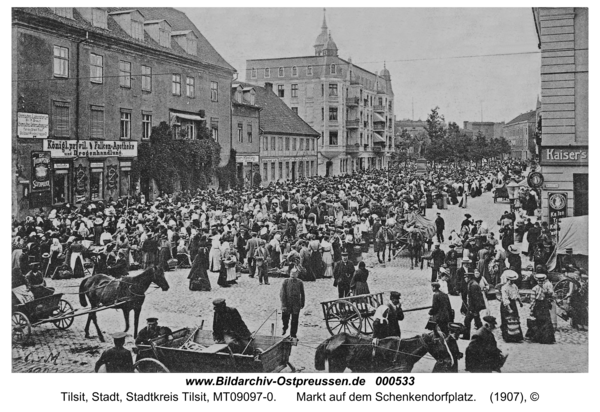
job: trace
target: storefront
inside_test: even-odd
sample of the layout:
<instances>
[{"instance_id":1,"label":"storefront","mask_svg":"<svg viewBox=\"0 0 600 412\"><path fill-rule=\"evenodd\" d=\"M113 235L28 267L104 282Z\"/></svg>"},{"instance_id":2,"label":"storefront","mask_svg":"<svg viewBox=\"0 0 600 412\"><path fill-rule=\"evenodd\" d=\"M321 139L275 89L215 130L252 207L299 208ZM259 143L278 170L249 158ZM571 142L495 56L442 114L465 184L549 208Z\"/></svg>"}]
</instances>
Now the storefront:
<instances>
[{"instance_id":1,"label":"storefront","mask_svg":"<svg viewBox=\"0 0 600 412\"><path fill-rule=\"evenodd\" d=\"M257 173L260 174L259 163L259 155L236 155L237 171L237 176L239 181L243 183L244 187L250 187L252 183L253 175Z\"/></svg>"}]
</instances>

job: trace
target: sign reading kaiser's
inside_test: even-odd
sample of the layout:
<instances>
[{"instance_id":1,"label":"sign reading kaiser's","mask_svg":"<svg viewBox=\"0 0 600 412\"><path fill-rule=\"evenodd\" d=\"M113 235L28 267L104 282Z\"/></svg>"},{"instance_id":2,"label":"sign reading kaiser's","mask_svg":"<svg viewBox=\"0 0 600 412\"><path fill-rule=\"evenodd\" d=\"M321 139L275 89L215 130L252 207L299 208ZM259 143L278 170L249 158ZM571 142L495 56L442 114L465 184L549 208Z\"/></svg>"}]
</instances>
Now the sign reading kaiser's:
<instances>
[{"instance_id":1,"label":"sign reading kaiser's","mask_svg":"<svg viewBox=\"0 0 600 412\"><path fill-rule=\"evenodd\" d=\"M555 165L559 164L572 165L588 165L588 147L557 147L555 148L542 148L541 161L541 165Z\"/></svg>"},{"instance_id":2,"label":"sign reading kaiser's","mask_svg":"<svg viewBox=\"0 0 600 412\"><path fill-rule=\"evenodd\" d=\"M46 139L43 143L44 151L50 152L52 158L88 157L92 158L97 157L137 157L137 146L138 142L134 141L110 141L72 140L60 140Z\"/></svg>"}]
</instances>

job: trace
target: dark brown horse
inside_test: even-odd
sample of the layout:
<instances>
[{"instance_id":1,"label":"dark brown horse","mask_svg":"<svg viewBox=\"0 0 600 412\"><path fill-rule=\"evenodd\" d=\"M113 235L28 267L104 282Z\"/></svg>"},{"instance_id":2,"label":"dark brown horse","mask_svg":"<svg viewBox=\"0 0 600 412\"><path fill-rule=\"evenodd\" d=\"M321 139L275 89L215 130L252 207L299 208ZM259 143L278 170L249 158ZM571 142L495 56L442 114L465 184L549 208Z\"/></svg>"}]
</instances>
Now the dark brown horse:
<instances>
[{"instance_id":1,"label":"dark brown horse","mask_svg":"<svg viewBox=\"0 0 600 412\"><path fill-rule=\"evenodd\" d=\"M125 333L129 328L129 311L134 310L134 338L137 337L139 317L145 298L145 293L153 282L164 291L168 290L169 286L165 278L163 269L153 266L138 274L117 279L107 275L99 274L84 279L80 285L79 292L80 303L83 307L87 306L86 296L90 303L92 310L99 307L112 305L123 302L113 308L122 310L125 320ZM88 339L90 322L94 322L100 341L104 342L104 337L97 323L96 312L91 312L88 317L85 329L85 335Z\"/></svg>"},{"instance_id":2,"label":"dark brown horse","mask_svg":"<svg viewBox=\"0 0 600 412\"><path fill-rule=\"evenodd\" d=\"M414 265L416 267L421 260L422 256L424 242L422 233L417 229L408 232L408 248L410 256L411 264L411 269L414 269Z\"/></svg>"},{"instance_id":3,"label":"dark brown horse","mask_svg":"<svg viewBox=\"0 0 600 412\"><path fill-rule=\"evenodd\" d=\"M397 337L390 337L380 340L377 346L372 345L372 340L345 333L338 334L328 339L317 347L315 357L315 370L325 370L327 360L329 373L341 373L347 368L354 372L411 372L414 366L427 352L436 359L436 366L433 371L449 371L457 360L453 356L441 335L432 332L404 340Z\"/></svg>"}]
</instances>

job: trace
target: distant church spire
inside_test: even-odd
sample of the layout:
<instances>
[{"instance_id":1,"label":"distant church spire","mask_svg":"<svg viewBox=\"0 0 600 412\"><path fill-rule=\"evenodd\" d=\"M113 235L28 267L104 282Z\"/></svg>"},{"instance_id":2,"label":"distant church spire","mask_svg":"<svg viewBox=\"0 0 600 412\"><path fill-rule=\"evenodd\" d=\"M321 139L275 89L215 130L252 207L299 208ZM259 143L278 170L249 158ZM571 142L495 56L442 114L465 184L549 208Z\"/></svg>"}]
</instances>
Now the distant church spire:
<instances>
[{"instance_id":1,"label":"distant church spire","mask_svg":"<svg viewBox=\"0 0 600 412\"><path fill-rule=\"evenodd\" d=\"M323 17L322 30L327 30L326 15L326 8L323 8Z\"/></svg>"}]
</instances>

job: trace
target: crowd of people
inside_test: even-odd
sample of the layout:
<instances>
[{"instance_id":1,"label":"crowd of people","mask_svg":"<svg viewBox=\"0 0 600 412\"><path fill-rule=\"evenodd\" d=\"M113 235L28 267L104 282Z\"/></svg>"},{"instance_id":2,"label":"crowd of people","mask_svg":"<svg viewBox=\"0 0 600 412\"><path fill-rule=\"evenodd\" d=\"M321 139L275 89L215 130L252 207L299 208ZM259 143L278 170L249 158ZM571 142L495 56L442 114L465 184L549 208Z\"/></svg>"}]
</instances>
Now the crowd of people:
<instances>
[{"instance_id":1,"label":"crowd of people","mask_svg":"<svg viewBox=\"0 0 600 412\"><path fill-rule=\"evenodd\" d=\"M117 278L124 276L132 269L159 266L165 270L189 266L189 289L195 291L209 291L212 287L208 272L219 273L217 284L224 288L234 285L243 272L263 285L269 285L269 276L275 271L303 282L332 277L339 297L369 293L368 281L369 273L364 262L357 263L356 255L372 246L380 263L392 259L400 238L413 230L424 233L423 242L431 252L422 257L431 267L433 293L461 296L463 304L460 310L465 316L463 338L470 339L471 321L478 328L482 326L480 312L487 309L485 292L501 284L501 329L506 341L519 340L512 325L518 316L518 288L523 286L521 255L526 254L534 267L533 289L536 303L532 311L533 324L528 335L534 341L549 343L555 338L548 322L553 293L544 267L553 246L552 233L545 222L539 223L539 193L523 187L513 208L500 216L498 236L489 230L489 224L466 213L459 230L453 230L445 237L446 226L440 212L449 207L467 208L468 199L506 184L511 178L520 182L525 165L514 160L480 166L437 165L422 176L417 173L415 165L387 170L370 170L343 176L303 178L295 182L275 182L266 187L221 191L207 190L163 195L149 202L142 194L107 202L95 201L75 206L69 204L19 220L13 219L13 287L27 283L28 273L37 273L34 283L43 284L45 278L81 277L92 273L106 273ZM291 316L292 334L297 335L299 304L282 304L288 313L285 329ZM454 311L450 309L430 313L446 333ZM415 216L429 217L433 233L429 233L415 220ZM281 293L282 299L299 288L295 279ZM437 298L436 311L445 299ZM438 208L437 217L432 216L432 208ZM445 252L440 245L445 243L449 250Z\"/></svg>"}]
</instances>

